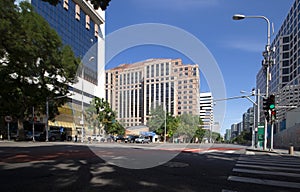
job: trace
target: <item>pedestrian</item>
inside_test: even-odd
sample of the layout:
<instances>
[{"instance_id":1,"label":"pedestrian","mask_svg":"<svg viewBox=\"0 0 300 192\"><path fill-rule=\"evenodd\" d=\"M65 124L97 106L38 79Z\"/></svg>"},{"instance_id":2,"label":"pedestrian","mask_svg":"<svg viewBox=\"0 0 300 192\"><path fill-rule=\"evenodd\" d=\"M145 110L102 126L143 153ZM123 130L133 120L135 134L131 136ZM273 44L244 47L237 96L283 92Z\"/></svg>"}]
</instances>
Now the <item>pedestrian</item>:
<instances>
[{"instance_id":1,"label":"pedestrian","mask_svg":"<svg viewBox=\"0 0 300 192\"><path fill-rule=\"evenodd\" d=\"M77 137L78 137L76 133L75 138L75 142L77 142Z\"/></svg>"}]
</instances>

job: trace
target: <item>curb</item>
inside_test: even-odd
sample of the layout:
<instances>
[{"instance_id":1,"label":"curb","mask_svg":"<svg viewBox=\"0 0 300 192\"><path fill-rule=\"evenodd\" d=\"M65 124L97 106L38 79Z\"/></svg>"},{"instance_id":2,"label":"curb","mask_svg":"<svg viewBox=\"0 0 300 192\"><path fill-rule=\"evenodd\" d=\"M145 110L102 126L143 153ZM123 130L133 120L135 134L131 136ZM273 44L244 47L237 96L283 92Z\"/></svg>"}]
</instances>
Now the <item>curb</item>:
<instances>
[{"instance_id":1,"label":"curb","mask_svg":"<svg viewBox=\"0 0 300 192\"><path fill-rule=\"evenodd\" d=\"M286 152L282 152L277 150L276 149L272 151L268 150L259 149L247 148L246 147L246 151L262 152L268 153L272 153L280 155L293 156L300 156L300 154L297 154L300 152L295 152L294 155L289 154L288 150L287 149ZM284 149L280 149L280 150L285 151L285 150Z\"/></svg>"}]
</instances>

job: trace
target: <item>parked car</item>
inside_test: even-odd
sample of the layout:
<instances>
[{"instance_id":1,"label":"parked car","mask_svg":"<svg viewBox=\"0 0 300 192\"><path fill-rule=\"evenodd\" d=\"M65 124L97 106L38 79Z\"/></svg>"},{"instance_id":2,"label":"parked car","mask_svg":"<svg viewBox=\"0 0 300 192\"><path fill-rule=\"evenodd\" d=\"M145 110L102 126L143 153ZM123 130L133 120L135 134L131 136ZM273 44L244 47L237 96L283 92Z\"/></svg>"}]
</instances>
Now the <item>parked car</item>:
<instances>
[{"instance_id":1,"label":"parked car","mask_svg":"<svg viewBox=\"0 0 300 192\"><path fill-rule=\"evenodd\" d=\"M69 138L70 136L67 137L66 135L62 133L58 130L49 130L48 133L48 139L49 141L64 140L68 140L71 138ZM40 136L40 140L43 141L45 141L46 137L46 132L43 132ZM72 141L72 138L71 139Z\"/></svg>"},{"instance_id":2,"label":"parked car","mask_svg":"<svg viewBox=\"0 0 300 192\"><path fill-rule=\"evenodd\" d=\"M92 141L101 142L105 142L106 140L106 139L103 135L99 135L93 134L91 137Z\"/></svg>"},{"instance_id":3,"label":"parked car","mask_svg":"<svg viewBox=\"0 0 300 192\"><path fill-rule=\"evenodd\" d=\"M136 141L134 142L139 143L150 143L151 142L150 137L146 136L140 136L134 140Z\"/></svg>"},{"instance_id":4,"label":"parked car","mask_svg":"<svg viewBox=\"0 0 300 192\"><path fill-rule=\"evenodd\" d=\"M28 140L33 140L33 136L32 131L25 131L25 139ZM34 133L34 137L36 141L38 141L40 137L40 135L43 133L36 131Z\"/></svg>"},{"instance_id":5,"label":"parked car","mask_svg":"<svg viewBox=\"0 0 300 192\"><path fill-rule=\"evenodd\" d=\"M128 135L126 136L124 141L126 142L124 143L134 143L136 138L138 138L138 136L134 135Z\"/></svg>"},{"instance_id":6,"label":"parked car","mask_svg":"<svg viewBox=\"0 0 300 192\"><path fill-rule=\"evenodd\" d=\"M114 136L114 141L117 142L125 142L125 139L123 135L119 135L115 137Z\"/></svg>"}]
</instances>

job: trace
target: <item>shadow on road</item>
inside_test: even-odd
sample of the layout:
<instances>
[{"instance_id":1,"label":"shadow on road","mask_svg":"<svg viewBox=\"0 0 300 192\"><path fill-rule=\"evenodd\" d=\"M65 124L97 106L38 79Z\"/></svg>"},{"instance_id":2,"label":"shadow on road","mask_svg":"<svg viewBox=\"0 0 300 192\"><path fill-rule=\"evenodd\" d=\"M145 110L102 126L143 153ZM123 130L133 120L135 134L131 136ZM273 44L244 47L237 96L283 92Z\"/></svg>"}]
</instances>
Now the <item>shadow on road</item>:
<instances>
[{"instance_id":1,"label":"shadow on road","mask_svg":"<svg viewBox=\"0 0 300 192\"><path fill-rule=\"evenodd\" d=\"M44 191L73 191L119 191L152 191L186 191L221 191L223 186L227 185L227 180L228 174L234 165L238 154L228 154L227 156L215 154L208 154L204 155L189 153L182 153L166 164L152 168L146 169L131 169L121 168L107 163L92 152L88 146L80 145L50 145L48 146L10 147L0 147L0 181L1 191ZM178 165L187 165L185 166L176 166Z\"/></svg>"}]
</instances>

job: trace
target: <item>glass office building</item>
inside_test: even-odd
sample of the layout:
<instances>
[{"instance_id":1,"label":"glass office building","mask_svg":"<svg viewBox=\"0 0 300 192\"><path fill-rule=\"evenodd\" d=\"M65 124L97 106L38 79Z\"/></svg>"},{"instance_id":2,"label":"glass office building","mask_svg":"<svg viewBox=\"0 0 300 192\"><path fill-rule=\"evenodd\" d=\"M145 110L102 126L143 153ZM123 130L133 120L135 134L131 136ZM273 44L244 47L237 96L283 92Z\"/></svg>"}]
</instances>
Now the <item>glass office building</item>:
<instances>
[{"instance_id":1,"label":"glass office building","mask_svg":"<svg viewBox=\"0 0 300 192\"><path fill-rule=\"evenodd\" d=\"M271 78L272 76L269 87L270 93L276 95L276 102L277 106L283 106L283 108L277 108L277 112L274 132L276 133L286 129L287 128L286 124L288 111L293 110L288 106L300 106L300 0L295 0L293 5L287 15L284 21L274 39L270 47L275 47L274 58L276 63L270 68ZM266 73L263 66L256 76L256 85L258 89L260 89L261 93L265 93L266 87ZM262 105L261 106L260 122L264 122L264 115L262 111ZM262 103L262 97L260 101Z\"/></svg>"},{"instance_id":2,"label":"glass office building","mask_svg":"<svg viewBox=\"0 0 300 192\"><path fill-rule=\"evenodd\" d=\"M78 81L76 84L70 86L70 90L73 92L72 101L60 109L60 114L54 123L49 121L49 124L55 126L61 126L79 130L82 126L80 115L82 112L82 106L87 107L94 96L104 98L104 74L104 67L105 63L104 58L104 34L105 12L100 9L96 10L94 9L92 4L87 0L60 0L57 5L51 5L50 3L39 0L29 0L37 13L41 15L58 34L61 38L64 45L69 45L72 49L76 57L80 58L83 65L78 71L79 76Z\"/></svg>"}]
</instances>

